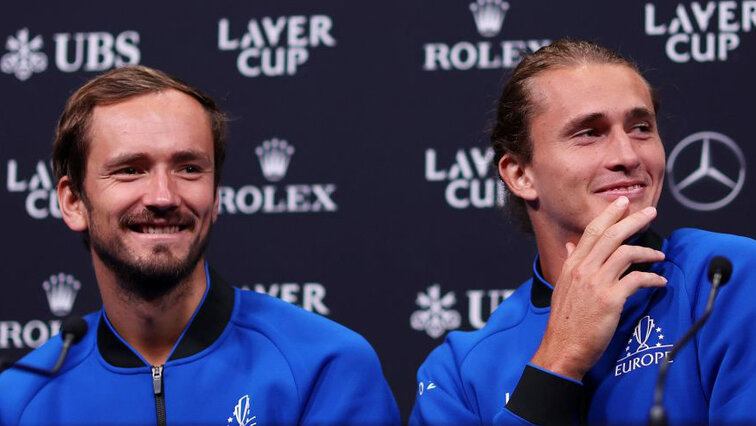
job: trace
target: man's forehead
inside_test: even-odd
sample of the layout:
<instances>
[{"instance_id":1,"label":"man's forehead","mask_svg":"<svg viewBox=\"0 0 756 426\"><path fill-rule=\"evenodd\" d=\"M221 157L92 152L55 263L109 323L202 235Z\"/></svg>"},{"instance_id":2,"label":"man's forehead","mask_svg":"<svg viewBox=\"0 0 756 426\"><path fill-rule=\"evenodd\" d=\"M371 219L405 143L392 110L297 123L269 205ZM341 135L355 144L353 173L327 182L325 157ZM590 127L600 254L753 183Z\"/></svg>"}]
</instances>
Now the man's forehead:
<instances>
[{"instance_id":1,"label":"man's forehead","mask_svg":"<svg viewBox=\"0 0 756 426\"><path fill-rule=\"evenodd\" d=\"M111 124L115 122L128 122L147 123L159 120L165 120L166 117L181 118L189 116L195 118L200 115L204 117L209 125L209 119L203 108L197 100L186 94L174 89L163 90L134 95L117 102L100 104L94 107L92 113L92 124Z\"/></svg>"},{"instance_id":2,"label":"man's forehead","mask_svg":"<svg viewBox=\"0 0 756 426\"><path fill-rule=\"evenodd\" d=\"M566 121L570 116L616 112L621 109L623 113L644 106L653 112L653 101L650 88L645 80L634 70L628 66L620 64L582 64L576 66L549 70L535 76L528 81L528 92L534 113L558 110Z\"/></svg>"},{"instance_id":3,"label":"man's forehead","mask_svg":"<svg viewBox=\"0 0 756 426\"><path fill-rule=\"evenodd\" d=\"M185 151L205 152L212 156L213 148L213 135L209 117L202 106L194 98L176 90L169 90L130 97L121 102L96 106L89 126L90 152L101 151L108 157L118 156L135 152L173 155L174 152Z\"/></svg>"}]
</instances>

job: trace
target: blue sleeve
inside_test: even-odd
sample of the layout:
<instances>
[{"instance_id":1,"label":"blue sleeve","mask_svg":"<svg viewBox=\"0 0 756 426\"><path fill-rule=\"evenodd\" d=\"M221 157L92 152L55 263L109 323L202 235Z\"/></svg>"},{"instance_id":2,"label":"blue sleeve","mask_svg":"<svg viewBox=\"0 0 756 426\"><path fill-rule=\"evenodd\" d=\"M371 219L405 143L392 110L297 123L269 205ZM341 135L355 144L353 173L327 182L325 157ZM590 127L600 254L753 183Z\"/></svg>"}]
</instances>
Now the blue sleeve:
<instances>
[{"instance_id":1,"label":"blue sleeve","mask_svg":"<svg viewBox=\"0 0 756 426\"><path fill-rule=\"evenodd\" d=\"M462 425L479 424L512 425L541 424L577 424L579 419L579 411L582 394L582 384L529 364L525 366L523 373L509 401L494 418L482 418L473 392L467 391L451 346L448 342L434 350L418 371L418 390L415 404L409 420L409 425Z\"/></svg>"},{"instance_id":2,"label":"blue sleeve","mask_svg":"<svg viewBox=\"0 0 756 426\"><path fill-rule=\"evenodd\" d=\"M756 369L756 262L756 241L741 237L728 236L719 241L712 241L710 251L714 254L722 253L731 260L733 267L732 275L728 283L721 287L709 320L696 337L702 384L709 400L709 424L756 424L756 382L751 375ZM695 319L703 314L710 288L705 267L708 263L708 257L695 277L685 278L698 280L695 313Z\"/></svg>"},{"instance_id":3,"label":"blue sleeve","mask_svg":"<svg viewBox=\"0 0 756 426\"><path fill-rule=\"evenodd\" d=\"M421 366L417 374L418 386L416 401L409 419L409 425L466 425L491 423L482 420L464 391L463 385L451 346L447 342L435 349Z\"/></svg>"},{"instance_id":4,"label":"blue sleeve","mask_svg":"<svg viewBox=\"0 0 756 426\"><path fill-rule=\"evenodd\" d=\"M401 425L399 412L392 393L384 377L378 357L369 344L364 339L359 338L358 344L345 345L342 349L322 366L310 393L306 398L304 411L300 423L306 425L332 425L336 424L373 425Z\"/></svg>"}]
</instances>

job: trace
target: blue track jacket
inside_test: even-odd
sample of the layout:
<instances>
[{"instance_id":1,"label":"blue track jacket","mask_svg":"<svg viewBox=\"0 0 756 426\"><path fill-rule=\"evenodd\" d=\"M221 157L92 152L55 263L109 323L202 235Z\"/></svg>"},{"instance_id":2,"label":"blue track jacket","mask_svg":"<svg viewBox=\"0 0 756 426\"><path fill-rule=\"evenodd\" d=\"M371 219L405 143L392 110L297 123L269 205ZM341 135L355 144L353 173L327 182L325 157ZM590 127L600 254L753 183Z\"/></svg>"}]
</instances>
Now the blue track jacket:
<instances>
[{"instance_id":1,"label":"blue track jacket","mask_svg":"<svg viewBox=\"0 0 756 426\"><path fill-rule=\"evenodd\" d=\"M499 306L483 329L473 332L451 332L444 344L433 351L418 371L419 390L410 420L412 425L523 424L565 424L583 422L594 424L647 424L659 367L674 344L704 311L710 289L706 270L712 257L719 255L729 258L733 265L732 277L720 290L712 314L703 329L677 355L668 372L665 406L670 424L756 424L756 289L756 241L748 238L681 228L664 241L652 232L644 233L635 244L658 248L666 253L665 261L638 267L662 275L669 280L665 288L641 289L627 300L615 334L603 356L580 383L528 364L541 341L549 317L552 286L540 276L537 257L534 263L534 276Z\"/></svg>"},{"instance_id":2,"label":"blue track jacket","mask_svg":"<svg viewBox=\"0 0 756 426\"><path fill-rule=\"evenodd\" d=\"M204 298L164 366L150 366L112 329L103 311L86 316L89 330L83 340L73 347L61 371L53 379L9 369L0 376L0 424L214 424L218 425L371 424L399 424L399 415L394 398L384 378L378 358L369 344L359 335L327 319L266 295L232 288L211 271ZM60 351L62 339L58 336L24 358L21 362L43 368L51 368Z\"/></svg>"}]
</instances>

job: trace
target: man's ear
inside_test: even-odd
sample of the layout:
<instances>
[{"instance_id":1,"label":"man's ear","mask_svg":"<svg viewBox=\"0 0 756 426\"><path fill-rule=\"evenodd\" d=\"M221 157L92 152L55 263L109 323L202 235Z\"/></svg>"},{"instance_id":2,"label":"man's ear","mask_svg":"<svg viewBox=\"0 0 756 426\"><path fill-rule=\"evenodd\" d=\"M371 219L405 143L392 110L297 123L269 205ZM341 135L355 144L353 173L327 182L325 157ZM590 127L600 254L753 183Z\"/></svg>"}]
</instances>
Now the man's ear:
<instances>
[{"instance_id":1,"label":"man's ear","mask_svg":"<svg viewBox=\"0 0 756 426\"><path fill-rule=\"evenodd\" d=\"M498 172L501 178L506 184L511 192L518 197L528 201L535 201L538 195L532 178L530 172L530 167L521 159L511 153L505 153L498 163Z\"/></svg>"},{"instance_id":2,"label":"man's ear","mask_svg":"<svg viewBox=\"0 0 756 426\"><path fill-rule=\"evenodd\" d=\"M82 232L88 230L89 226L89 221L88 212L82 198L74 193L71 187L71 183L68 176L63 176L58 183L57 192L58 202L63 219L69 228L75 231Z\"/></svg>"}]
</instances>

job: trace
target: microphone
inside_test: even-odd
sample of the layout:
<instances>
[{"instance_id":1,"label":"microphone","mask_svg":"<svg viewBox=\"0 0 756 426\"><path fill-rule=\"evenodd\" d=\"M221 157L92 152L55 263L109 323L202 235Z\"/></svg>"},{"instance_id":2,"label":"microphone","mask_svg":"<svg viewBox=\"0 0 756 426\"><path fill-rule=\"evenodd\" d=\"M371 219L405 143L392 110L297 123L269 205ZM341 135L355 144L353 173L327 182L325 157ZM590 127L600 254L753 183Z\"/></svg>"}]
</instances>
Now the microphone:
<instances>
[{"instance_id":1,"label":"microphone","mask_svg":"<svg viewBox=\"0 0 756 426\"><path fill-rule=\"evenodd\" d=\"M710 261L707 276L709 280L712 284L704 314L698 319L674 346L665 359L659 370L657 381L654 391L654 402L650 412L650 424L656 426L667 426L667 420L666 412L663 405L663 401L665 386L665 382L669 367L674 358L679 351L695 334L704 324L707 320L713 308L714 301L720 286L726 284L731 276L733 268L731 262L727 258L720 256L716 256Z\"/></svg>"},{"instance_id":2,"label":"microphone","mask_svg":"<svg viewBox=\"0 0 756 426\"><path fill-rule=\"evenodd\" d=\"M0 363L1 371L6 369L13 368L45 376L53 376L60 370L71 346L80 342L86 333L88 327L86 322L83 318L75 316L67 318L63 323L61 327L61 332L63 343L58 359L51 370L47 370L32 366L21 364L16 364L4 362Z\"/></svg>"}]
</instances>

